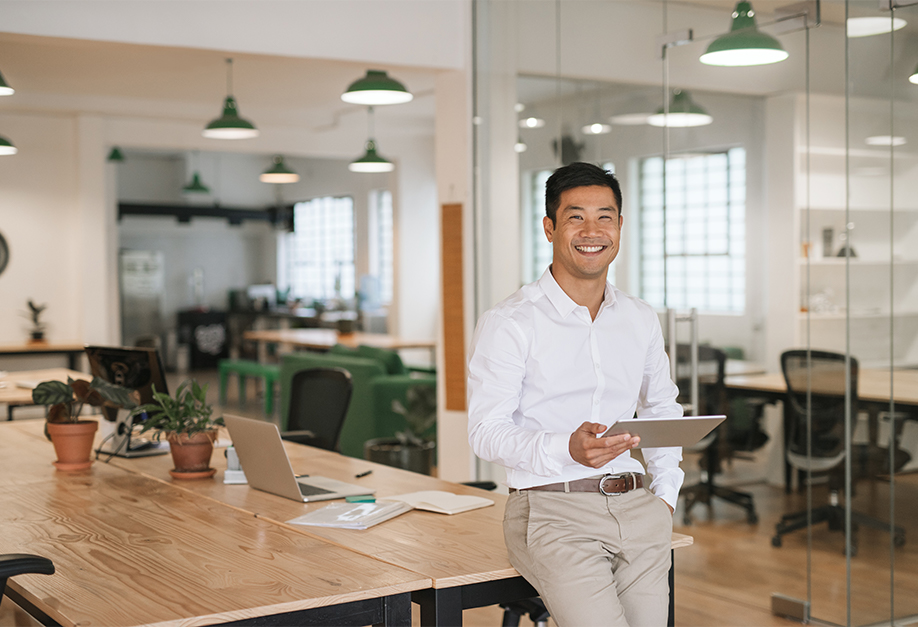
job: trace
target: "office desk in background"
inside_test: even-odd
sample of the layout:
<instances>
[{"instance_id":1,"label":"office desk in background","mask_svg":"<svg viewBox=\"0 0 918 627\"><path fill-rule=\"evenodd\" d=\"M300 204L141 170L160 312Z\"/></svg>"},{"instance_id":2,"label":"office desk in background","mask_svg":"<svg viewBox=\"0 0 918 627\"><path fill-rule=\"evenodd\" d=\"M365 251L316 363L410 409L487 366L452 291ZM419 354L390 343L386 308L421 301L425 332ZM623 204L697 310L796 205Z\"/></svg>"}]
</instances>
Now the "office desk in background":
<instances>
[{"instance_id":1,"label":"office desk in background","mask_svg":"<svg viewBox=\"0 0 918 627\"><path fill-rule=\"evenodd\" d=\"M9 580L7 593L28 611L42 614L65 626L88 625L192 625L261 620L260 624L272 624L262 617L273 617L274 624L373 624L410 625L410 592L431 587L431 579L271 522L145 475L102 463L95 463L89 472L61 473L52 468L53 449L41 434L41 420L0 424L0 470L5 478L0 488L0 553L28 552L51 558L57 570L53 576L25 575Z\"/></svg>"},{"instance_id":2,"label":"office desk in background","mask_svg":"<svg viewBox=\"0 0 918 627\"><path fill-rule=\"evenodd\" d=\"M77 379L91 380L92 376L75 370L62 368L7 372L0 376L0 404L7 404L7 420L12 420L14 407L29 405L33 405L32 396L32 385L46 381L53 380L65 382L70 378Z\"/></svg>"},{"instance_id":3,"label":"office desk in background","mask_svg":"<svg viewBox=\"0 0 918 627\"><path fill-rule=\"evenodd\" d=\"M0 357L11 356L61 355L66 355L68 359L68 366L70 370L78 370L80 365L80 360L85 348L83 344L73 343L62 343L58 344L46 343L30 343L19 345L0 345Z\"/></svg>"},{"instance_id":4,"label":"office desk in background","mask_svg":"<svg viewBox=\"0 0 918 627\"><path fill-rule=\"evenodd\" d=\"M434 341L416 340L406 340L393 335L357 332L346 334L341 334L332 329L310 328L306 329L247 330L243 335L243 340L256 342L259 362L265 362L267 355L267 344L277 344L283 346L288 351L293 348L322 351L326 351L336 344L340 344L354 348L360 345L364 345L391 350L410 349L416 348L434 350L436 345Z\"/></svg>"},{"instance_id":5,"label":"office desk in background","mask_svg":"<svg viewBox=\"0 0 918 627\"><path fill-rule=\"evenodd\" d=\"M889 410L891 397L894 402L897 410L903 410L911 419L918 419L918 370L894 370L891 374L889 369L860 368L858 374L857 393L859 406L870 414L873 430L880 412ZM726 376L725 383L727 393L762 398L769 402L784 401L787 393L786 383L782 373L770 373L766 374ZM785 490L789 492L792 484L792 469L785 461ZM784 406L784 435L788 432L790 409Z\"/></svg>"}]
</instances>

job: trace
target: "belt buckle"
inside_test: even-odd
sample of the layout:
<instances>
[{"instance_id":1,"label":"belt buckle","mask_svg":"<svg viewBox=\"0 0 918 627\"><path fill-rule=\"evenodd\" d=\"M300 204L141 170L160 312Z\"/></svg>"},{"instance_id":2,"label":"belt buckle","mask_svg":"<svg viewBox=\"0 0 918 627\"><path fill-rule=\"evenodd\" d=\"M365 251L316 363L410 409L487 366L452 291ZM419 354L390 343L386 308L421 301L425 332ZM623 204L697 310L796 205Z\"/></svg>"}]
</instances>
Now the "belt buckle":
<instances>
[{"instance_id":1,"label":"belt buckle","mask_svg":"<svg viewBox=\"0 0 918 627\"><path fill-rule=\"evenodd\" d=\"M606 480L611 479L625 478L631 475L632 479L632 485L635 486L636 482L635 477L636 473L632 472L628 472L626 473L622 473L616 474L608 473L601 478L599 484L599 489L600 493L606 496L619 496L628 491L627 489L617 492L606 492L604 488L604 484Z\"/></svg>"}]
</instances>

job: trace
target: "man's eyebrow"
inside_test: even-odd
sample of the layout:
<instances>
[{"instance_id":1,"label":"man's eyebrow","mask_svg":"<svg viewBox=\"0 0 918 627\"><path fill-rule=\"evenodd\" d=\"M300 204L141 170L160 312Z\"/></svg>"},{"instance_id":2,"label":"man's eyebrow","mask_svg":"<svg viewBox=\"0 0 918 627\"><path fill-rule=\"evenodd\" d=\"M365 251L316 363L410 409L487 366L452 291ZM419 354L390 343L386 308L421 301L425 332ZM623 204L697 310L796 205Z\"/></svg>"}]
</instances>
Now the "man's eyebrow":
<instances>
[{"instance_id":1,"label":"man's eyebrow","mask_svg":"<svg viewBox=\"0 0 918 627\"><path fill-rule=\"evenodd\" d=\"M566 211L585 211L586 209L578 205L570 205L561 208L560 210L562 213ZM603 211L618 212L618 209L613 205L598 207L598 211Z\"/></svg>"}]
</instances>

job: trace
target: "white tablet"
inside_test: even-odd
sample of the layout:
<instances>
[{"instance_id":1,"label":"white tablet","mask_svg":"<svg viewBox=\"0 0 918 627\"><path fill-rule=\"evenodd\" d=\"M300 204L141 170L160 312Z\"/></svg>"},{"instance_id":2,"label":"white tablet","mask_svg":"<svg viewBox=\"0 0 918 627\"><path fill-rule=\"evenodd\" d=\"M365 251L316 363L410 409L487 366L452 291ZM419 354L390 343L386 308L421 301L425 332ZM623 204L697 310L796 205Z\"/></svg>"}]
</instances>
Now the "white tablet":
<instances>
[{"instance_id":1,"label":"white tablet","mask_svg":"<svg viewBox=\"0 0 918 627\"><path fill-rule=\"evenodd\" d=\"M678 418L657 418L641 419L637 418L617 421L604 433L602 437L627 433L641 438L638 448L675 447L675 446L690 447L696 444L722 422L727 416L720 415L716 416L686 416Z\"/></svg>"}]
</instances>

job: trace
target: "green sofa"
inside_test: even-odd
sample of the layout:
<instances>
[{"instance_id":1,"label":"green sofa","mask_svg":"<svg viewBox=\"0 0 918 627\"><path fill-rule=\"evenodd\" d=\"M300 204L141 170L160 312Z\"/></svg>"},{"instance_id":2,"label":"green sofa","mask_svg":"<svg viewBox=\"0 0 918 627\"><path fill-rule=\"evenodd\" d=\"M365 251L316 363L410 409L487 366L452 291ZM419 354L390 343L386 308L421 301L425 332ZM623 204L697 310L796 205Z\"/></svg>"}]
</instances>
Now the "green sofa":
<instances>
[{"instance_id":1,"label":"green sofa","mask_svg":"<svg viewBox=\"0 0 918 627\"><path fill-rule=\"evenodd\" d=\"M283 356L280 370L281 428L286 428L291 392L290 388L293 375L300 370L323 367L339 367L350 371L353 383L353 393L340 438L340 449L343 454L363 459L363 445L366 440L382 437L391 437L406 426L402 416L392 410L392 401L398 399L405 403L407 389L415 385L436 386L436 374L409 371L395 352L363 346L353 349L337 344L328 353L308 352L299 352ZM435 429L428 435L435 436Z\"/></svg>"}]
</instances>

